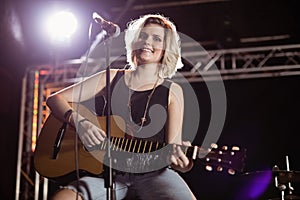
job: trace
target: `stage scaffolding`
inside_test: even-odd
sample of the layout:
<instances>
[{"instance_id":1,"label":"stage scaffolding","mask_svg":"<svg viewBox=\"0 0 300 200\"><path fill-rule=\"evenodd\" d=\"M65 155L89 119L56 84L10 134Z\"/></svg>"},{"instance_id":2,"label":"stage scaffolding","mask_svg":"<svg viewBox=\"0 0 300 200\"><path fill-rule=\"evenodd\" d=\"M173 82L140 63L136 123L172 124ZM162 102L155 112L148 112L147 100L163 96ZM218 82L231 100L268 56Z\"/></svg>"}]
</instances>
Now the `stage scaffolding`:
<instances>
[{"instance_id":1,"label":"stage scaffolding","mask_svg":"<svg viewBox=\"0 0 300 200\"><path fill-rule=\"evenodd\" d=\"M84 79L85 75L89 75L103 69L104 59L94 60L82 58L80 59L69 60L53 65L44 65L28 67L23 79L22 95L19 130L19 139L16 181L15 200L40 199L48 199L48 180L40 176L35 172L33 164L33 159L35 143L43 124L49 113L45 103L46 98L52 93L71 84ZM182 56L184 60L185 67L179 71L183 76L175 76L174 80L179 82L183 77L190 82L215 81L256 78L290 76L300 75L300 44L290 45L259 47L207 51L203 50L195 50L195 43L182 43ZM118 56L120 52L116 50L112 52L113 67L122 68L125 63L125 58Z\"/></svg>"}]
</instances>

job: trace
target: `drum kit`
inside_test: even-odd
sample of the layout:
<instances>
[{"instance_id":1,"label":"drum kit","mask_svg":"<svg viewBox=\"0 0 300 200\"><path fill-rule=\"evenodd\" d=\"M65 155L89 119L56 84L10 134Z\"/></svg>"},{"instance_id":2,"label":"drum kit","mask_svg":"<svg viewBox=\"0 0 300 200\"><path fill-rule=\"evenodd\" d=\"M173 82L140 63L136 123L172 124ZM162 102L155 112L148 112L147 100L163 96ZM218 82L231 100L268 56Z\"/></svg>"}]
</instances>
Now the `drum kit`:
<instances>
[{"instance_id":1,"label":"drum kit","mask_svg":"<svg viewBox=\"0 0 300 200\"><path fill-rule=\"evenodd\" d=\"M300 182L300 171L298 171L290 170L289 165L288 156L286 156L286 163L287 169L285 170L280 170L278 166L276 164L272 169L272 177L274 180L275 187L276 187L280 194L280 197L267 199L270 200L300 200L300 196L297 196L293 194L294 188L292 187L292 183L296 183ZM252 174L258 174L263 172L255 172L253 173L249 173Z\"/></svg>"}]
</instances>

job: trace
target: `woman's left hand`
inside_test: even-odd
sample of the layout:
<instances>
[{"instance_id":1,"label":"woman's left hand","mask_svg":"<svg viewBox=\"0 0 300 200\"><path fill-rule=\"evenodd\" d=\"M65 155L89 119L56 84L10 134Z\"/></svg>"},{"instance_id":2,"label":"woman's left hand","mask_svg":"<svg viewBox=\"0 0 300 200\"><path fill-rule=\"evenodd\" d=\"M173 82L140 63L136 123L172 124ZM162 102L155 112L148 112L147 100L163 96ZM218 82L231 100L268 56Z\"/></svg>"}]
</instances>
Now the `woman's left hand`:
<instances>
[{"instance_id":1,"label":"woman's left hand","mask_svg":"<svg viewBox=\"0 0 300 200\"><path fill-rule=\"evenodd\" d=\"M181 145L178 145L174 144L172 150L171 154L169 158L169 162L171 163L171 167L174 169L184 173L191 170L193 166L193 162L191 158L190 160L184 153L181 148ZM188 141L183 141L182 144L184 146L191 146L191 143Z\"/></svg>"}]
</instances>

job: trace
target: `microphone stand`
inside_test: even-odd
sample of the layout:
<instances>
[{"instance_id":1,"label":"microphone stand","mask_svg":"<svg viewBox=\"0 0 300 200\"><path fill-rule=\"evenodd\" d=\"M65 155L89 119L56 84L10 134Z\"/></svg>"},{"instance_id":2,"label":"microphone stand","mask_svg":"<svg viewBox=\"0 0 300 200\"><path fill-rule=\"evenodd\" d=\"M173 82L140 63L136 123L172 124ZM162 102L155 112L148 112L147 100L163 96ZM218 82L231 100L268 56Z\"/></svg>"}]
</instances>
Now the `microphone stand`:
<instances>
[{"instance_id":1,"label":"microphone stand","mask_svg":"<svg viewBox=\"0 0 300 200\"><path fill-rule=\"evenodd\" d=\"M103 164L104 168L104 178L105 184L104 184L107 189L107 200L115 200L116 195L115 192L114 178L113 175L114 175L112 167L111 146L111 125L110 121L111 109L111 100L110 75L110 65L109 61L110 55L110 50L111 38L109 38L104 42L106 49L106 67L107 65L106 72L106 86L107 104L106 125L107 143L106 148L107 162L107 166Z\"/></svg>"},{"instance_id":2,"label":"microphone stand","mask_svg":"<svg viewBox=\"0 0 300 200\"><path fill-rule=\"evenodd\" d=\"M113 178L114 173L113 172L112 166L111 149L111 133L110 135L111 129L110 117L111 113L111 100L110 95L111 97L110 78L110 52L111 38L114 37L109 35L111 34L107 31L102 27L102 28L101 32L97 35L95 40L90 46L87 53L87 59L89 55L89 54L95 49L97 45L103 43L106 49L106 67L107 65L106 72L106 87L107 103L106 124L107 143L106 146L107 164L106 166L103 162L104 173L103 171L104 179L104 187L107 188L107 200L114 200L116 199L115 190L115 186ZM90 27L89 34L91 31L92 24Z\"/></svg>"}]
</instances>

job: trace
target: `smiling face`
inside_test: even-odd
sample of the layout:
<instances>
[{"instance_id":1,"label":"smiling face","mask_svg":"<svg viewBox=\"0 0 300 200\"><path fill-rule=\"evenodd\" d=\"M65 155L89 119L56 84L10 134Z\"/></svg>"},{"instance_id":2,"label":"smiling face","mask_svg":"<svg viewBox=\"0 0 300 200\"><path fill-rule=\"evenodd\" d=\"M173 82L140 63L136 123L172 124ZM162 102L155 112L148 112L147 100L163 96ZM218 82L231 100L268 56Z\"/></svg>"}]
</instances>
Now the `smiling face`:
<instances>
[{"instance_id":1,"label":"smiling face","mask_svg":"<svg viewBox=\"0 0 300 200\"><path fill-rule=\"evenodd\" d=\"M138 65L140 65L152 63L160 63L161 60L163 56L164 50L164 43L165 31L163 27L157 24L150 23L141 29L139 36L135 44L134 45L135 48L134 53L136 58L137 64Z\"/></svg>"}]
</instances>

